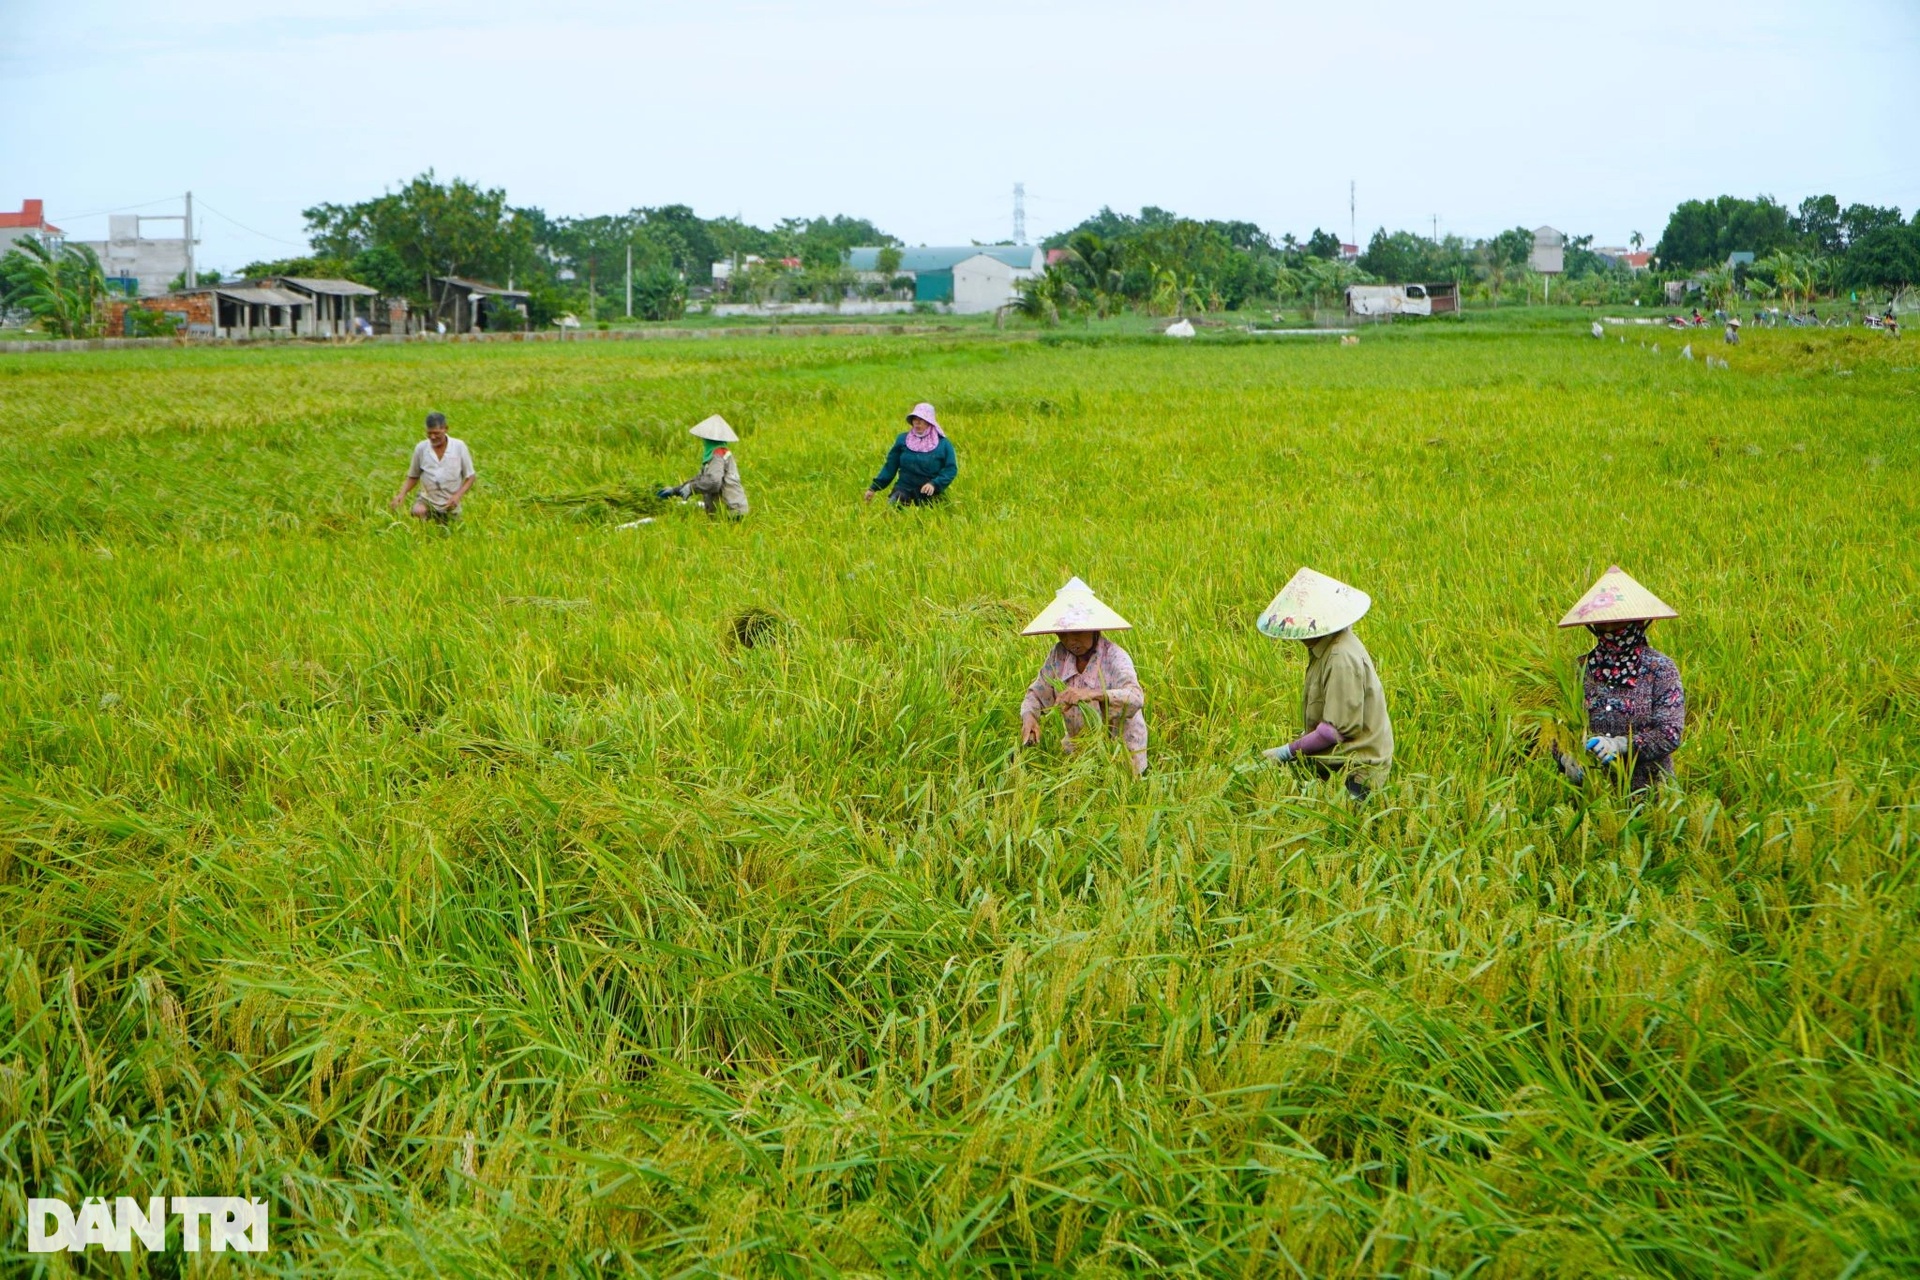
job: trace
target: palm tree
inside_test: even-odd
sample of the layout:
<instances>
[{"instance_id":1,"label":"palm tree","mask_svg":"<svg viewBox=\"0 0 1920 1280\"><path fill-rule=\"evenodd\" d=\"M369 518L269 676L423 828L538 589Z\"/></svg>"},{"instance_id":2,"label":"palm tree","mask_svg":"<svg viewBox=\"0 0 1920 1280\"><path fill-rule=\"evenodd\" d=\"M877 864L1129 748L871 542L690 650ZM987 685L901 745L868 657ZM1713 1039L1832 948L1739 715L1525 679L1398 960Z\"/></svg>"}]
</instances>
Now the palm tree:
<instances>
[{"instance_id":1,"label":"palm tree","mask_svg":"<svg viewBox=\"0 0 1920 1280\"><path fill-rule=\"evenodd\" d=\"M1085 297L1096 315L1103 318L1117 309L1123 297L1124 285L1125 249L1123 245L1106 241L1094 232L1079 232L1069 239L1061 265L1079 295Z\"/></svg>"},{"instance_id":2,"label":"palm tree","mask_svg":"<svg viewBox=\"0 0 1920 1280\"><path fill-rule=\"evenodd\" d=\"M1635 252L1641 251L1644 241L1644 237L1639 231L1635 230L1630 234L1630 244Z\"/></svg>"},{"instance_id":3,"label":"palm tree","mask_svg":"<svg viewBox=\"0 0 1920 1280\"><path fill-rule=\"evenodd\" d=\"M48 242L31 235L18 241L0 264L0 309L22 308L32 314L44 330L69 338L92 336L97 329L99 314L107 291L102 267L93 249L80 245L67 245L56 252Z\"/></svg>"},{"instance_id":4,"label":"palm tree","mask_svg":"<svg viewBox=\"0 0 1920 1280\"><path fill-rule=\"evenodd\" d=\"M1070 310L1079 302L1079 292L1065 271L1057 265L1049 267L1039 276L1023 280L1017 284L1017 296L1012 308L1016 313L1049 326L1059 323L1062 306Z\"/></svg>"}]
</instances>

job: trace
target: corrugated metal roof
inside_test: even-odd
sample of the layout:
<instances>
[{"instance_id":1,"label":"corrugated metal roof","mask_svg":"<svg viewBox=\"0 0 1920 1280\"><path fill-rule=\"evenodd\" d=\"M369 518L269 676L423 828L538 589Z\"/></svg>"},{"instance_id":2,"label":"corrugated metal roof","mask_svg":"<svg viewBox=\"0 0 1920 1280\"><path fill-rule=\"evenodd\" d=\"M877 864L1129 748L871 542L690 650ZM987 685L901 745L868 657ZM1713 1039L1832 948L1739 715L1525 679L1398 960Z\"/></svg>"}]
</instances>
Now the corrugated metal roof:
<instances>
[{"instance_id":1,"label":"corrugated metal roof","mask_svg":"<svg viewBox=\"0 0 1920 1280\"><path fill-rule=\"evenodd\" d=\"M1035 246L1003 245L970 245L961 246L901 248L900 270L906 272L949 270L961 261L984 254L1017 269L1040 270L1044 268L1044 251ZM850 250L849 265L854 271L878 271L878 257L881 251L878 247L863 247Z\"/></svg>"},{"instance_id":2,"label":"corrugated metal roof","mask_svg":"<svg viewBox=\"0 0 1920 1280\"><path fill-rule=\"evenodd\" d=\"M483 295L525 298L530 296L527 291L505 288L463 278L449 276L433 278L444 283L462 288L471 293L479 293Z\"/></svg>"},{"instance_id":3,"label":"corrugated metal roof","mask_svg":"<svg viewBox=\"0 0 1920 1280\"><path fill-rule=\"evenodd\" d=\"M285 283L311 293L344 296L377 296L378 290L355 282L336 279L293 277L275 277Z\"/></svg>"},{"instance_id":4,"label":"corrugated metal roof","mask_svg":"<svg viewBox=\"0 0 1920 1280\"><path fill-rule=\"evenodd\" d=\"M295 294L276 289L259 287L234 287L218 285L212 287L210 291L226 298L248 304L286 307L310 305L310 300Z\"/></svg>"}]
</instances>

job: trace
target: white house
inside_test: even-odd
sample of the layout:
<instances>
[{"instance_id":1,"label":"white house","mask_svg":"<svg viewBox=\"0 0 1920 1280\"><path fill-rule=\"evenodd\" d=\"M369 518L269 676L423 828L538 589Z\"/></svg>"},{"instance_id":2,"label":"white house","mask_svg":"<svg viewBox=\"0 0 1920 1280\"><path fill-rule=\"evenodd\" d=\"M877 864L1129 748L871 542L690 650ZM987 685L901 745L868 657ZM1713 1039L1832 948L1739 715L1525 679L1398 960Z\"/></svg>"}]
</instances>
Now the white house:
<instances>
[{"instance_id":1,"label":"white house","mask_svg":"<svg viewBox=\"0 0 1920 1280\"><path fill-rule=\"evenodd\" d=\"M989 313L1016 300L1018 283L1045 273L1046 252L1037 246L1015 245L972 245L962 246L901 248L898 273L915 279L915 301L950 304L955 314ZM869 276L878 272L879 247L863 247L850 250L848 265L854 272Z\"/></svg>"}]
</instances>

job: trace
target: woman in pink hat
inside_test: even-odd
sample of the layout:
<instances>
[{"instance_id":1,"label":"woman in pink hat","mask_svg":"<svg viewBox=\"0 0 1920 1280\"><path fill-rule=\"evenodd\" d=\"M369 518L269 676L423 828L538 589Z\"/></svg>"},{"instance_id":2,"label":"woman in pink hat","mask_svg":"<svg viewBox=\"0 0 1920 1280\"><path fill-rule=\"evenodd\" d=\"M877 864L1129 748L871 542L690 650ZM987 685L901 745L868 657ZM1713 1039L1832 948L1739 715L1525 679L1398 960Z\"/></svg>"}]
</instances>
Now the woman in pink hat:
<instances>
[{"instance_id":1,"label":"woman in pink hat","mask_svg":"<svg viewBox=\"0 0 1920 1280\"><path fill-rule=\"evenodd\" d=\"M909 429L897 437L880 472L869 485L863 500L870 502L878 491L892 483L889 501L897 505L924 505L942 496L957 474L957 453L938 423L933 405L922 402L906 417Z\"/></svg>"}]
</instances>

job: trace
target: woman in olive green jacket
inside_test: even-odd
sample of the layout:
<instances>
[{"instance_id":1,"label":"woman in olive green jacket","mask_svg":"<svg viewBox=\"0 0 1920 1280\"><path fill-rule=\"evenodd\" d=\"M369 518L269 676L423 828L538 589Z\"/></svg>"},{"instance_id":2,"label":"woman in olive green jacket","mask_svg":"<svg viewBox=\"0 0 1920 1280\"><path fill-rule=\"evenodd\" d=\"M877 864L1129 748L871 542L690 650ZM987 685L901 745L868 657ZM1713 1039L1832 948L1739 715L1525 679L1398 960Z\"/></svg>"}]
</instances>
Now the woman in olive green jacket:
<instances>
[{"instance_id":1,"label":"woman in olive green jacket","mask_svg":"<svg viewBox=\"0 0 1920 1280\"><path fill-rule=\"evenodd\" d=\"M1265 751L1267 758L1283 764L1301 762L1325 776L1341 775L1348 793L1358 801L1386 779L1393 757L1393 736L1383 688L1368 651L1351 628L1370 608L1370 597L1355 588L1307 568L1300 569L1263 613L1257 625L1264 635L1302 641L1308 652L1302 703L1303 734L1286 745Z\"/></svg>"}]
</instances>

